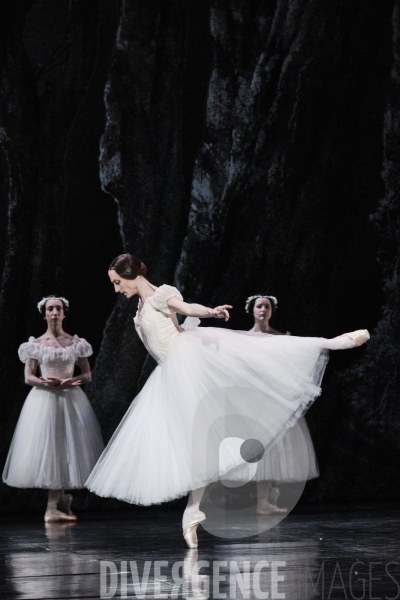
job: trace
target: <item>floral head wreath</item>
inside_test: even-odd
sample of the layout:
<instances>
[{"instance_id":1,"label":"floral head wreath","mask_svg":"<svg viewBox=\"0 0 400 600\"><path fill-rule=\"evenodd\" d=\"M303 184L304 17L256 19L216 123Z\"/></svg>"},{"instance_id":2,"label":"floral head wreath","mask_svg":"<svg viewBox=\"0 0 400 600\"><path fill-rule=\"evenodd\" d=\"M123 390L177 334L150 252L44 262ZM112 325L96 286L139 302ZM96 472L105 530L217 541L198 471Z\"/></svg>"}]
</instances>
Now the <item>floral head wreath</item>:
<instances>
[{"instance_id":1,"label":"floral head wreath","mask_svg":"<svg viewBox=\"0 0 400 600\"><path fill-rule=\"evenodd\" d=\"M47 300L52 299L58 299L62 301L64 305L68 308L69 306L69 301L63 297L50 296L46 296L48 297L44 297L39 303L38 301L37 306L38 310L41 314L41 311L42 307L46 304Z\"/></svg>"},{"instance_id":2,"label":"floral head wreath","mask_svg":"<svg viewBox=\"0 0 400 600\"><path fill-rule=\"evenodd\" d=\"M256 294L258 295L254 295L247 298L245 306L245 310L248 314L249 312L250 303L258 298L268 298L273 304L275 310L278 306L278 302L276 297L267 295L265 294Z\"/></svg>"}]
</instances>

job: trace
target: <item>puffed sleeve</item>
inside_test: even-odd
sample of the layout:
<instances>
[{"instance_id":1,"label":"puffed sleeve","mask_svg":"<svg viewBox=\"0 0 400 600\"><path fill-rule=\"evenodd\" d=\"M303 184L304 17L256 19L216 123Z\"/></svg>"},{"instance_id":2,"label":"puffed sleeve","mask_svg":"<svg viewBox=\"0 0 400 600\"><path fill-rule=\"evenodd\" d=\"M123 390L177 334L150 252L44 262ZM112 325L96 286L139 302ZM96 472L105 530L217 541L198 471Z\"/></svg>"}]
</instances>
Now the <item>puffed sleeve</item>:
<instances>
[{"instance_id":1,"label":"puffed sleeve","mask_svg":"<svg viewBox=\"0 0 400 600\"><path fill-rule=\"evenodd\" d=\"M41 346L39 343L35 342L35 338L33 336L29 338L28 342L21 344L18 350L18 354L20 359L25 364L29 358L34 359L40 361L40 354Z\"/></svg>"},{"instance_id":2,"label":"puffed sleeve","mask_svg":"<svg viewBox=\"0 0 400 600\"><path fill-rule=\"evenodd\" d=\"M195 317L186 317L186 318L182 324L181 327L184 331L186 331L190 329L193 329L199 326L201 322L199 318Z\"/></svg>"},{"instance_id":3,"label":"puffed sleeve","mask_svg":"<svg viewBox=\"0 0 400 600\"><path fill-rule=\"evenodd\" d=\"M175 287L164 284L157 289L153 296L151 296L148 300L154 308L166 314L170 314L174 311L171 311L167 303L168 299L174 296L183 302L183 298L179 291Z\"/></svg>"},{"instance_id":4,"label":"puffed sleeve","mask_svg":"<svg viewBox=\"0 0 400 600\"><path fill-rule=\"evenodd\" d=\"M93 353L92 346L83 338L79 338L78 336L74 336L75 340L76 340L75 355L75 359L77 360L78 358L87 357L91 356Z\"/></svg>"}]
</instances>

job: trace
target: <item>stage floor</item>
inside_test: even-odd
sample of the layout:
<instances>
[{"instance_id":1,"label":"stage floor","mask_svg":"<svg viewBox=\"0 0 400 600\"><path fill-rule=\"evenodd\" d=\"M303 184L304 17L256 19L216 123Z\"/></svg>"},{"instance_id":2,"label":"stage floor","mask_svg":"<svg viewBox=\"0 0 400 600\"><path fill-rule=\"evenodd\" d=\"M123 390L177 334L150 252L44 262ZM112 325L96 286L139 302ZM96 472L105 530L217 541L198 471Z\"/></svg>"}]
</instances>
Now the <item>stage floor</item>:
<instances>
[{"instance_id":1,"label":"stage floor","mask_svg":"<svg viewBox=\"0 0 400 600\"><path fill-rule=\"evenodd\" d=\"M2 572L0 595L2 600L31 599L140 598L284 598L292 600L400 598L400 506L375 506L351 508L330 506L304 507L291 514L274 528L251 538L228 540L216 537L199 527L199 550L187 550L180 528L181 510L160 508L134 509L124 512L80 514L77 524L54 524L45 526L39 514L1 519L1 546Z\"/></svg>"}]
</instances>

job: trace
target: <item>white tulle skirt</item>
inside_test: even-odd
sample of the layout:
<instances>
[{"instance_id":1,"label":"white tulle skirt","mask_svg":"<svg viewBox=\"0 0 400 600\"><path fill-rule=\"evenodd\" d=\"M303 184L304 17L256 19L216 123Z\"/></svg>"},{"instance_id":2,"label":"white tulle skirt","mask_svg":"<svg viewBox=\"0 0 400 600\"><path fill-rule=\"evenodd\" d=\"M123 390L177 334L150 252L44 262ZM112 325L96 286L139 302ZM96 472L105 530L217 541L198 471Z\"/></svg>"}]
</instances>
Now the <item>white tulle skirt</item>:
<instances>
[{"instance_id":1,"label":"white tulle skirt","mask_svg":"<svg viewBox=\"0 0 400 600\"><path fill-rule=\"evenodd\" d=\"M302 416L295 425L289 429L286 433L263 457L258 463L254 479L258 481L290 482L305 481L315 478L319 476L319 471L318 464L310 433L305 419Z\"/></svg>"},{"instance_id":2,"label":"white tulle skirt","mask_svg":"<svg viewBox=\"0 0 400 600\"><path fill-rule=\"evenodd\" d=\"M257 334L213 328L197 328L180 333L172 345L164 363L156 368L127 412L87 481L86 486L98 495L115 497L128 502L145 505L171 500L221 478L229 478L230 471L247 462L237 451L237 444L230 444L229 440L256 440L268 453L296 422L320 393L320 383L329 353L318 344L318 338L306 338ZM223 459L220 450L222 442L224 446ZM302 459L308 462L308 454Z\"/></svg>"},{"instance_id":3,"label":"white tulle skirt","mask_svg":"<svg viewBox=\"0 0 400 600\"><path fill-rule=\"evenodd\" d=\"M25 488L68 489L83 488L86 480L104 448L99 424L89 401L83 390L78 387L57 393L37 388L32 389L25 401L14 433L3 474L3 481L10 486Z\"/></svg>"}]
</instances>

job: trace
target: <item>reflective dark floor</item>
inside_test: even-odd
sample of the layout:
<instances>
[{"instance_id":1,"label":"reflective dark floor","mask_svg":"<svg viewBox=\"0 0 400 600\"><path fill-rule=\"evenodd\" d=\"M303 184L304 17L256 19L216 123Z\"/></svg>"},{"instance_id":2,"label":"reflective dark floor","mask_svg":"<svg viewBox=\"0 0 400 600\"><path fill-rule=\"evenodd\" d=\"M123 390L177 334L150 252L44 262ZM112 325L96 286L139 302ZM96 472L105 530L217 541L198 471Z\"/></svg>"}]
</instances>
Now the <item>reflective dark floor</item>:
<instances>
[{"instance_id":1,"label":"reflective dark floor","mask_svg":"<svg viewBox=\"0 0 400 600\"><path fill-rule=\"evenodd\" d=\"M136 509L124 512L80 514L77 524L54 524L45 526L40 516L30 515L1 520L1 548L2 570L0 597L7 600L17 599L152 598L284 598L292 600L315 599L400 599L400 506L389 505L351 508L329 506L298 509L275 527L250 538L228 540L214 536L199 527L199 550L187 550L180 531L181 509Z\"/></svg>"}]
</instances>

